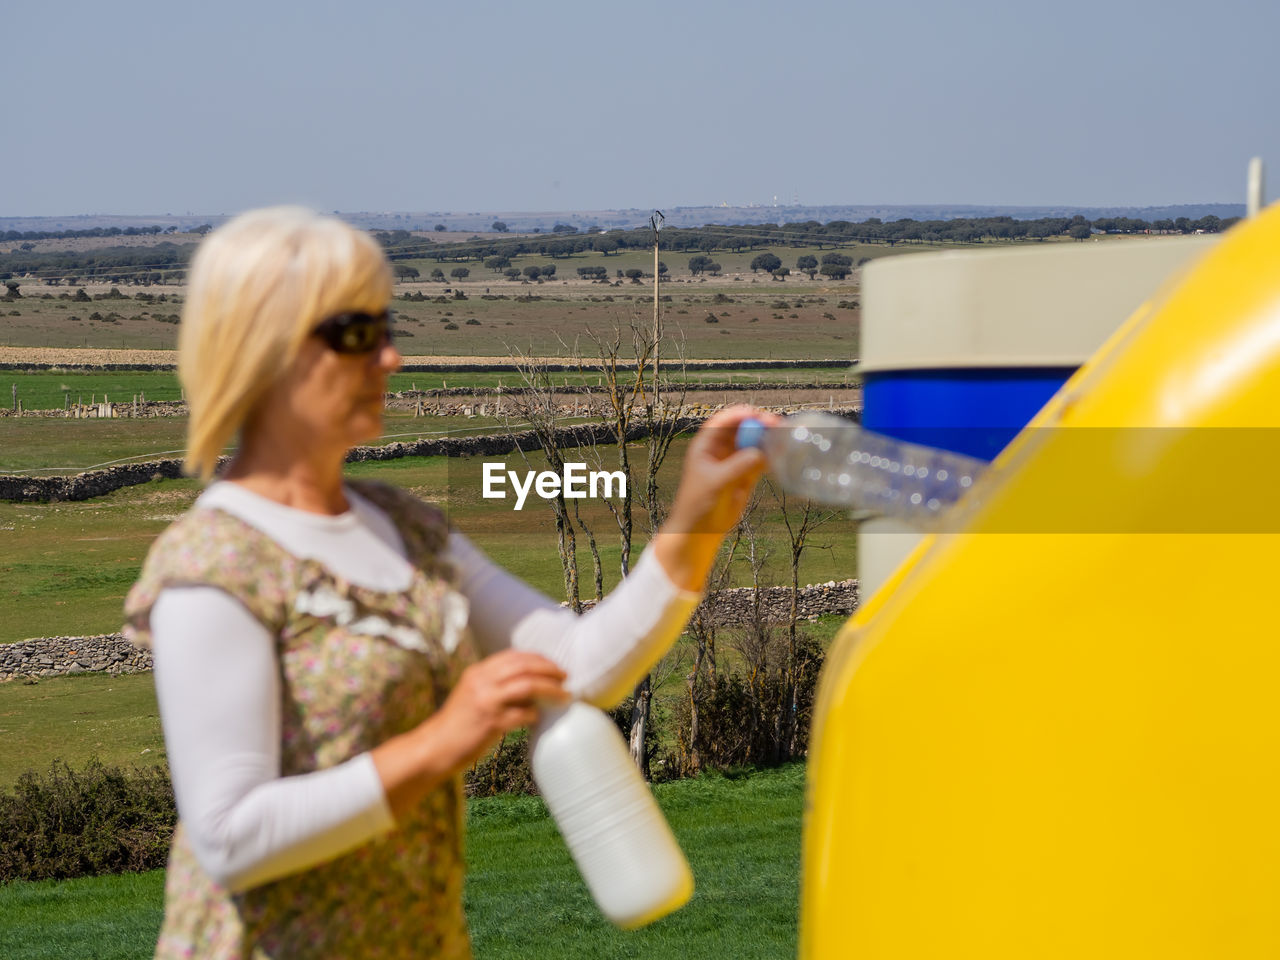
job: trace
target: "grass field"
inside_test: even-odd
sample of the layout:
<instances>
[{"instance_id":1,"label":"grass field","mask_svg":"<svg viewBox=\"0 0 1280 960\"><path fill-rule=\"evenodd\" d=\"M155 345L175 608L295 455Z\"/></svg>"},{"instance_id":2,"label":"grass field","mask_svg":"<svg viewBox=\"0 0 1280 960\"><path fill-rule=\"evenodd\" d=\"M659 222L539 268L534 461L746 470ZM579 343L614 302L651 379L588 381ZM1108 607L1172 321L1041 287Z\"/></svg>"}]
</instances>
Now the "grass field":
<instances>
[{"instance_id":1,"label":"grass field","mask_svg":"<svg viewBox=\"0 0 1280 960\"><path fill-rule=\"evenodd\" d=\"M684 960L771 960L794 955L796 940L803 767L793 765L736 779L712 776L655 787L656 796L693 868L696 890L692 901L681 910L638 932L620 932L599 915L543 806L537 798L503 797L471 800L468 809L466 908L477 960L678 957ZM129 960L150 955L162 917L163 871L60 882L14 883L0 887L0 955L9 960L64 960L71 957L101 960Z\"/></svg>"},{"instance_id":2,"label":"grass field","mask_svg":"<svg viewBox=\"0 0 1280 960\"><path fill-rule=\"evenodd\" d=\"M8 791L26 771L47 772L55 761L63 761L74 769L82 769L94 757L107 766L149 766L167 761L151 673L111 676L95 672L78 675L44 678L36 682L0 683L0 742L22 747L0 752L0 792ZM826 648L845 622L844 616L832 615L801 625L801 631ZM684 694L683 671L667 671L654 693L659 707ZM681 638L674 656L686 662L690 659L689 640ZM734 652L727 648L726 655L732 658Z\"/></svg>"},{"instance_id":3,"label":"grass field","mask_svg":"<svg viewBox=\"0 0 1280 960\"><path fill-rule=\"evenodd\" d=\"M22 745L20 750L0 751L0 791L7 791L28 769L45 774L56 758L79 770L95 757L108 766L149 766L166 760L152 676L148 673L112 677L105 674L88 674L44 679L37 683L12 682L0 684L0 742Z\"/></svg>"},{"instance_id":4,"label":"grass field","mask_svg":"<svg viewBox=\"0 0 1280 960\"><path fill-rule=\"evenodd\" d=\"M118 630L124 596L138 573L150 543L165 526L190 506L200 490L195 480L166 480L125 488L93 500L71 503L0 503L0 527L6 548L0 559L0 594L7 613L0 623L0 643L37 636L97 634ZM552 511L539 501L514 512L512 502L481 498L480 460L452 458L407 458L399 460L348 465L348 476L382 479L445 506L454 522L497 562L552 596L563 597L562 575L556 553ZM802 584L852 576L855 548L852 522L841 516L819 531L801 569ZM776 513L766 503L761 532L762 546L767 552L765 583L787 583L785 539ZM596 529L605 568L606 590L617 582L619 547L605 506L587 499L584 514ZM682 459L683 441L678 441L669 461L670 483ZM589 582L591 563L585 543L580 543L583 584ZM546 469L546 460L531 454L529 469ZM526 469L517 454L507 458L510 469ZM734 577L736 583L746 583L747 571L741 566ZM639 529L635 539L637 553L645 538ZM62 427L76 422L52 421Z\"/></svg>"},{"instance_id":5,"label":"grass field","mask_svg":"<svg viewBox=\"0 0 1280 960\"><path fill-rule=\"evenodd\" d=\"M143 457L150 459L181 456L184 449L187 422L185 418L107 419L62 419L26 417L0 419L0 472L73 473L123 460Z\"/></svg>"},{"instance_id":6,"label":"grass field","mask_svg":"<svg viewBox=\"0 0 1280 960\"><path fill-rule=\"evenodd\" d=\"M68 881L16 882L0 886L0 955L9 960L90 960L136 960L152 956L163 913L164 872L159 870L146 873L90 878Z\"/></svg>"},{"instance_id":7,"label":"grass field","mask_svg":"<svg viewBox=\"0 0 1280 960\"><path fill-rule=\"evenodd\" d=\"M69 474L127 460L157 459L182 456L187 422L185 418L97 419L25 418L0 418L0 473L24 473L36 475ZM523 421L508 421L492 416L414 418L409 411L387 411L384 435L372 445L394 441L464 434L482 434L498 430L523 429Z\"/></svg>"},{"instance_id":8,"label":"grass field","mask_svg":"<svg viewBox=\"0 0 1280 960\"><path fill-rule=\"evenodd\" d=\"M128 403L139 393L152 401L175 401L181 399L181 389L175 371L0 371L0 394L7 387L17 386L19 398L27 410L62 409L68 397L70 403L101 401L105 395L115 403ZM848 367L797 367L758 369L744 368L724 370L681 370L673 364L664 368L663 383L677 384L734 383L794 383L811 382L854 383L858 380ZM392 374L388 385L391 392L437 389L443 387L489 389L519 386L519 374L512 372L413 372ZM554 374L555 383L598 385L602 376L596 372L566 371Z\"/></svg>"},{"instance_id":9,"label":"grass field","mask_svg":"<svg viewBox=\"0 0 1280 960\"><path fill-rule=\"evenodd\" d=\"M470 804L468 909L478 957L772 957L794 954L802 773L798 766L733 780L715 777L661 786L657 791L694 867L698 888L691 906L638 934L620 934L601 919L537 799L499 798ZM28 637L113 632L119 628L122 602L154 537L199 495L196 481L155 481L82 503L0 504L0 606L0 643ZM573 273L588 257L556 261L564 281L529 285L490 280L475 263L462 300L444 299L440 284L418 283L397 289L433 297L398 301L404 354L426 356L595 355L585 332L652 320L651 289L644 285L584 284ZM684 259L666 258L676 278L662 287L664 320L690 358L852 359L857 351L858 283L754 277L689 280ZM150 765L166 760L150 674L114 678L97 674L0 684L0 736L10 748L0 760L0 789L7 789L26 770L46 770L56 757L78 768L95 757L110 765ZM12 884L0 889L0 957L148 956L160 921L163 875L157 873L60 883ZM409 459L350 465L348 475L386 480L446 506L453 521L496 561L555 598L564 596L552 514L539 500L522 511L481 497L478 460ZM120 460L178 454L184 444L185 419L85 420L0 419L0 471L69 472ZM172 349L177 329L168 316L180 306L117 299L80 304L24 286L25 297L0 312L0 345ZM8 372L27 409L59 408L68 400L175 400L181 395L173 372ZM851 576L856 548L852 522L840 517L818 531L801 571L802 583ZM419 418L390 411L383 440L500 428L497 418ZM758 518L764 583L787 583L786 544L776 507L766 500ZM513 373L411 373L393 376L390 389L515 386ZM847 370L802 369L689 372L687 381L839 381ZM600 540L606 591L619 579L616 528L603 505L587 500L584 513ZM656 675L655 709L678 694L684 672L678 667ZM825 645L844 620L833 616L804 629ZM578 563L584 596L591 594L591 559L581 537ZM673 488L686 440L671 453L665 487ZM643 514L638 512L633 565L644 547ZM557 374L567 383L593 383L598 374ZM739 562L731 582L748 583L749 570ZM678 664L689 648L683 640L669 662ZM788 266L804 251L780 251ZM608 267L627 269L624 258L610 257ZM527 466L515 455L505 458L514 470ZM678 379L674 363L666 362L667 377ZM526 468L547 466L535 455Z\"/></svg>"}]
</instances>

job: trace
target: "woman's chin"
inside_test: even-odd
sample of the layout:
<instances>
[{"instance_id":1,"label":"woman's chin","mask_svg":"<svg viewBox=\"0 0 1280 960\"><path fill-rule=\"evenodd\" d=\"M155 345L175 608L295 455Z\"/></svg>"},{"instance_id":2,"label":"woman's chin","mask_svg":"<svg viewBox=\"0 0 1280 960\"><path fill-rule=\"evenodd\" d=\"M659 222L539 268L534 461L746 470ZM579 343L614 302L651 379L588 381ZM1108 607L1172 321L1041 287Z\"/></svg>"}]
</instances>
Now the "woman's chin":
<instances>
[{"instance_id":1,"label":"woman's chin","mask_svg":"<svg viewBox=\"0 0 1280 960\"><path fill-rule=\"evenodd\" d=\"M349 446L357 446L378 440L383 435L383 422L381 416L363 416L354 420L349 431Z\"/></svg>"}]
</instances>

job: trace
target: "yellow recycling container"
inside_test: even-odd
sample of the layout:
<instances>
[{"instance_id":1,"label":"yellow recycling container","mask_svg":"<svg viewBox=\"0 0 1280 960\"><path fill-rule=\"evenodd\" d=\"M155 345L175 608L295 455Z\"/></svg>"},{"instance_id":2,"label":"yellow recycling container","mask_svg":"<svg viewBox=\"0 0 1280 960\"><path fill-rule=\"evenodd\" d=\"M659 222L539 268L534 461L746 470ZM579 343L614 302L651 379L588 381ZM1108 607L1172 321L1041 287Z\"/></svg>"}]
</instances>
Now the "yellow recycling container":
<instances>
[{"instance_id":1,"label":"yellow recycling container","mask_svg":"<svg viewBox=\"0 0 1280 960\"><path fill-rule=\"evenodd\" d=\"M800 953L807 960L895 958L1280 957L1280 636L1275 609L1280 589L1280 392L1280 206L1236 227L1182 278L1137 311L1001 454L946 530L924 540L838 637L823 674L811 750L803 858Z\"/></svg>"}]
</instances>

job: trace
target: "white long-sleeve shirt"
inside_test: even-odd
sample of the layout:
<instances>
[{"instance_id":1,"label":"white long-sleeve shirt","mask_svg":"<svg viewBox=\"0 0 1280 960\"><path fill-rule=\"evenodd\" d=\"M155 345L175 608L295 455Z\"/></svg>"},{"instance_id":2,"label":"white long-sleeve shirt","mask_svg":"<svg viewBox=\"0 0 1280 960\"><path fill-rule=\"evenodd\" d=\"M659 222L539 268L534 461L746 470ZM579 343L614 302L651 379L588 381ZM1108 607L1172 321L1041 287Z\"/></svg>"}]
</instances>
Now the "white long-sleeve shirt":
<instances>
[{"instance_id":1,"label":"white long-sleeve shirt","mask_svg":"<svg viewBox=\"0 0 1280 960\"><path fill-rule=\"evenodd\" d=\"M330 860L393 828L394 822L373 760L367 752L333 768L297 776L281 777L280 679L273 635L232 596L213 586L187 586L164 589L151 612L155 681L178 809L199 861L212 877L234 893ZM674 585L651 552L645 553L629 577L593 610L580 617L493 564L462 535L450 535L446 556L459 574L458 591L470 603L469 628L483 657L508 647L536 652L556 662L568 675L567 688L578 697L604 706L620 700L668 649L701 597ZM197 505L231 512L267 535L296 556L313 558L348 581L384 592L407 589L413 573L399 534L385 513L350 488L345 490L351 509L338 516L318 515L284 506L227 481L211 485Z\"/></svg>"}]
</instances>

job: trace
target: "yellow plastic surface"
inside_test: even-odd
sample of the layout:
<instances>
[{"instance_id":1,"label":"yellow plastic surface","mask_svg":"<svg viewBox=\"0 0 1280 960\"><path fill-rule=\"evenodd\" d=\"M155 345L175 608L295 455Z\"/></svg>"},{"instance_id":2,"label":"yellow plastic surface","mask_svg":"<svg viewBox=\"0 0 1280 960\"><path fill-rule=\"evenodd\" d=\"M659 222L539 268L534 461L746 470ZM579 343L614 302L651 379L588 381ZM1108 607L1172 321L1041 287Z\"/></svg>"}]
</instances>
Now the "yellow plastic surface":
<instances>
[{"instance_id":1,"label":"yellow plastic surface","mask_svg":"<svg viewBox=\"0 0 1280 960\"><path fill-rule=\"evenodd\" d=\"M832 651L822 681L810 762L803 862L800 953L807 960L895 958L1133 958L1280 957L1280 507L1280 430L1280 419L1280 206L1234 229L1179 281L1137 312L1019 436L979 485L961 529L927 540L845 628ZM1224 442L1239 458L1210 456Z\"/></svg>"}]
</instances>

